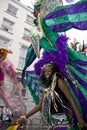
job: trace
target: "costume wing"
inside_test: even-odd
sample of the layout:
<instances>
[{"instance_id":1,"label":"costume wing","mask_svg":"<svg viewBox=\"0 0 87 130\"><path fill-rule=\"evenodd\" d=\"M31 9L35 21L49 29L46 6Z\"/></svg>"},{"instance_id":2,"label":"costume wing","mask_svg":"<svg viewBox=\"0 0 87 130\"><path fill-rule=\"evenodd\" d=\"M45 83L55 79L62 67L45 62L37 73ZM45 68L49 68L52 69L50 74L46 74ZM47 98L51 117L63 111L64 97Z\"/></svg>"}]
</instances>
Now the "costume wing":
<instances>
[{"instance_id":1,"label":"costume wing","mask_svg":"<svg viewBox=\"0 0 87 130\"><path fill-rule=\"evenodd\" d=\"M72 28L75 28L81 30L87 30L87 1L85 0L81 1L80 1L75 4L68 5L64 6L59 6L53 10L48 14L45 17L46 23L49 27L52 30L58 32L63 32L68 30Z\"/></svg>"},{"instance_id":2,"label":"costume wing","mask_svg":"<svg viewBox=\"0 0 87 130\"><path fill-rule=\"evenodd\" d=\"M35 73L34 71L26 71L26 84L32 96L35 103L38 104L38 102L39 102L42 91L41 82L40 84L39 78Z\"/></svg>"},{"instance_id":3,"label":"costume wing","mask_svg":"<svg viewBox=\"0 0 87 130\"><path fill-rule=\"evenodd\" d=\"M28 49L25 61L25 66L22 72L22 85L24 83L25 71L28 66L30 66L35 59L36 57L36 55L32 46L31 44Z\"/></svg>"},{"instance_id":4,"label":"costume wing","mask_svg":"<svg viewBox=\"0 0 87 130\"><path fill-rule=\"evenodd\" d=\"M68 50L69 60L68 69L66 69L66 73L65 75L67 79L69 86L69 88L77 104L81 114L86 121L87 121L87 56L86 56L79 52L73 50L69 48Z\"/></svg>"}]
</instances>

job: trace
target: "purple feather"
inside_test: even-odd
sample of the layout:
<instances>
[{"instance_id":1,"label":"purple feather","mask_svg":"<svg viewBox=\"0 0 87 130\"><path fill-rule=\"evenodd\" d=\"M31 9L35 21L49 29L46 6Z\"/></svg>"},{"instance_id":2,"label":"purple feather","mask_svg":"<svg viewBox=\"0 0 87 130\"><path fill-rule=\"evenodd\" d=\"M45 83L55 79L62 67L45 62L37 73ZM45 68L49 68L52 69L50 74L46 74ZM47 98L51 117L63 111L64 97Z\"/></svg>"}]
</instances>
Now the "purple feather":
<instances>
[{"instance_id":1,"label":"purple feather","mask_svg":"<svg viewBox=\"0 0 87 130\"><path fill-rule=\"evenodd\" d=\"M35 73L38 75L42 74L41 73L41 70L44 65L50 63L50 62L54 62L58 67L63 74L65 73L65 68L69 61L68 56L67 44L68 38L65 36L62 35L58 37L56 41L56 45L58 49L58 51L52 51L48 52L44 51L42 58L34 65L35 69Z\"/></svg>"}]
</instances>

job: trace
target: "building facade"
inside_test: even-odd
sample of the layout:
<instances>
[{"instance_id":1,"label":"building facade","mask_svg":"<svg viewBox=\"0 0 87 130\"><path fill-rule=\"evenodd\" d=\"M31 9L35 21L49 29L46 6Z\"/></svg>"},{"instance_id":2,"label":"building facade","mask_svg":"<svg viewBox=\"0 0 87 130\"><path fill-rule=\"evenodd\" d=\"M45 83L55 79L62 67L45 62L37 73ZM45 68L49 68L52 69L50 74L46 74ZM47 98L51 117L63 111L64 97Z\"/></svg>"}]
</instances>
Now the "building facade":
<instances>
[{"instance_id":1,"label":"building facade","mask_svg":"<svg viewBox=\"0 0 87 130\"><path fill-rule=\"evenodd\" d=\"M30 31L31 27L34 27L33 20L34 18L32 13L33 11L34 10L29 7L24 6L20 1L14 0L2 0L4 1L0 1L0 46L7 49L12 50L13 54L9 54L8 57L12 62L14 64L15 68L22 70L24 66L24 62L27 50L27 49L30 45L29 36L29 29Z\"/></svg>"}]
</instances>

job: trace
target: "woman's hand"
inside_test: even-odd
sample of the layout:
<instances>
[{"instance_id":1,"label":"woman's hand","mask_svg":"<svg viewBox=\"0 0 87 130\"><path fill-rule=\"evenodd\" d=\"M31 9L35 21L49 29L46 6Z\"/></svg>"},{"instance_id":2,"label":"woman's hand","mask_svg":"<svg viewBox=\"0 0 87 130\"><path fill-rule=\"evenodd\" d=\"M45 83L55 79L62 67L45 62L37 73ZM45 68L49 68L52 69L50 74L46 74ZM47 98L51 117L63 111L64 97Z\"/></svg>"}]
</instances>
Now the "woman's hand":
<instances>
[{"instance_id":1,"label":"woman's hand","mask_svg":"<svg viewBox=\"0 0 87 130\"><path fill-rule=\"evenodd\" d=\"M26 124L27 121L26 116L20 116L19 121L19 122L23 122L21 123Z\"/></svg>"},{"instance_id":2,"label":"woman's hand","mask_svg":"<svg viewBox=\"0 0 87 130\"><path fill-rule=\"evenodd\" d=\"M80 130L87 130L87 123L83 122L85 123L79 124L78 122L78 126L82 129Z\"/></svg>"},{"instance_id":3,"label":"woman's hand","mask_svg":"<svg viewBox=\"0 0 87 130\"><path fill-rule=\"evenodd\" d=\"M83 128L82 126L81 130L87 130L87 123L84 123Z\"/></svg>"},{"instance_id":4,"label":"woman's hand","mask_svg":"<svg viewBox=\"0 0 87 130\"><path fill-rule=\"evenodd\" d=\"M15 125L16 124L26 124L27 121L25 116L20 116L20 118L18 118L15 122L11 123Z\"/></svg>"}]
</instances>

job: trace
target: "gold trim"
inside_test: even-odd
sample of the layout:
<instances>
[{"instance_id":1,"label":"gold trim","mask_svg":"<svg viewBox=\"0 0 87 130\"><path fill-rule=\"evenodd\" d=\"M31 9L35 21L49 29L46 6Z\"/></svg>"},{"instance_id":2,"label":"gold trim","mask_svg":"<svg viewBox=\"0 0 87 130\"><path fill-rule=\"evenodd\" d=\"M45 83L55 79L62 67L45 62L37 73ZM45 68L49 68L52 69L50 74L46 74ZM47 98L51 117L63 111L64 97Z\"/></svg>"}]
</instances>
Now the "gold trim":
<instances>
[{"instance_id":1,"label":"gold trim","mask_svg":"<svg viewBox=\"0 0 87 130\"><path fill-rule=\"evenodd\" d=\"M43 96L45 97L52 93L55 88L56 82L56 72L53 77L54 77L51 85L52 86L54 87L50 87L52 88Z\"/></svg>"}]
</instances>

